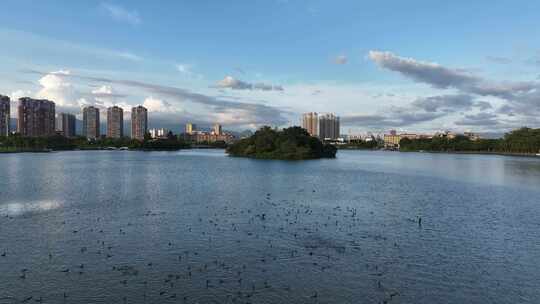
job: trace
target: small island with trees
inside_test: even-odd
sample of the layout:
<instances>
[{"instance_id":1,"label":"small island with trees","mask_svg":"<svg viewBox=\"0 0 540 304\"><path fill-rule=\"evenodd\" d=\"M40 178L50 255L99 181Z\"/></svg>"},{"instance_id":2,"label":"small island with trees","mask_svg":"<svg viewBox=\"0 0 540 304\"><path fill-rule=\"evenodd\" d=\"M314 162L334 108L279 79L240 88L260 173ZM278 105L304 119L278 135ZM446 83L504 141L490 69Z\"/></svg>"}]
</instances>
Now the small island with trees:
<instances>
[{"instance_id":1,"label":"small island with trees","mask_svg":"<svg viewBox=\"0 0 540 304\"><path fill-rule=\"evenodd\" d=\"M286 128L282 130L276 130L266 126L258 130L250 137L241 140L229 146L226 151L230 156L237 157L244 157L261 159L298 160L326 158L335 158L337 150L335 146L324 143L317 138L312 136L304 129L298 126Z\"/></svg>"}]
</instances>

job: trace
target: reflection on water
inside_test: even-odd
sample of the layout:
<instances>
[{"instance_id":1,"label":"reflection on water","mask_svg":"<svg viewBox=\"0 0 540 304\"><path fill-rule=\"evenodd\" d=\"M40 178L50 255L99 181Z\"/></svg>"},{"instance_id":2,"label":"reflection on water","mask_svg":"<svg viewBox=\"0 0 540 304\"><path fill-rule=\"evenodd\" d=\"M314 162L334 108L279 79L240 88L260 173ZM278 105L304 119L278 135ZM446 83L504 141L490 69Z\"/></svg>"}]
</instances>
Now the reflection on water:
<instances>
[{"instance_id":1,"label":"reflection on water","mask_svg":"<svg viewBox=\"0 0 540 304\"><path fill-rule=\"evenodd\" d=\"M16 202L4 203L0 205L0 216L16 216L25 214L30 213L40 212L44 212L60 208L63 204L57 201L52 201L44 200L46 201L30 202L26 202L22 203L20 202Z\"/></svg>"},{"instance_id":2,"label":"reflection on water","mask_svg":"<svg viewBox=\"0 0 540 304\"><path fill-rule=\"evenodd\" d=\"M177 152L131 152L103 151L0 155L0 302L91 303L538 303L540 276L540 159L469 155L340 151L337 159L299 162L266 161L226 157L221 150L194 150Z\"/></svg>"}]
</instances>

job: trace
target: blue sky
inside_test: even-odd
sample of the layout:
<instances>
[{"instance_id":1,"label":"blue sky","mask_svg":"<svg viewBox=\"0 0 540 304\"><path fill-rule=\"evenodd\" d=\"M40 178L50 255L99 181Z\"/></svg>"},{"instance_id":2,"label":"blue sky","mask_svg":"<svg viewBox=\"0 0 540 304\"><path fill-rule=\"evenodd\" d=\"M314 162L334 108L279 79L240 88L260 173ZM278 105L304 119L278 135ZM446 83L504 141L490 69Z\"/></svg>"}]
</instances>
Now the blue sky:
<instances>
[{"instance_id":1,"label":"blue sky","mask_svg":"<svg viewBox=\"0 0 540 304\"><path fill-rule=\"evenodd\" d=\"M0 26L0 93L16 98L26 95L53 99L61 111L79 113L82 105L95 104L103 108L117 103L127 110L133 105L144 104L150 108L150 125L178 128L189 119L203 125L221 121L229 129L255 128L264 124L280 126L299 124L299 114L307 111L334 112L342 117L343 132L383 131L391 128L420 132L443 130L504 131L524 125L538 128L540 108L540 25L540 1L453 1L445 3L430 1L285 1L161 1L157 4L149 1L7 1L1 2L4 13Z\"/></svg>"}]
</instances>

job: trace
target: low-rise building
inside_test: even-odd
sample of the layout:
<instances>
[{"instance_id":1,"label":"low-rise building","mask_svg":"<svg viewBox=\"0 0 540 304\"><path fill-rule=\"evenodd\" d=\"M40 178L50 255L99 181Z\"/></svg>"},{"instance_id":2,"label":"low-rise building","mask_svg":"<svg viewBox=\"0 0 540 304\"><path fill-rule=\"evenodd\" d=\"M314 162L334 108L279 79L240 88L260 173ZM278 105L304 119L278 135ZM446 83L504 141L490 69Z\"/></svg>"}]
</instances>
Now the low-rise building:
<instances>
[{"instance_id":1,"label":"low-rise building","mask_svg":"<svg viewBox=\"0 0 540 304\"><path fill-rule=\"evenodd\" d=\"M216 142L221 141L228 143L234 142L235 138L232 134L222 132L221 134L215 134L212 130L212 132L197 131L190 134L184 133L182 136L185 141L197 143L212 143Z\"/></svg>"},{"instance_id":2,"label":"low-rise building","mask_svg":"<svg viewBox=\"0 0 540 304\"><path fill-rule=\"evenodd\" d=\"M148 131L152 139L165 138L167 137L170 131L170 130L163 128L155 129L157 128L153 128Z\"/></svg>"},{"instance_id":3,"label":"low-rise building","mask_svg":"<svg viewBox=\"0 0 540 304\"><path fill-rule=\"evenodd\" d=\"M384 139L384 147L387 149L398 149L401 138L401 136L396 134L384 134L383 141Z\"/></svg>"},{"instance_id":4,"label":"low-rise building","mask_svg":"<svg viewBox=\"0 0 540 304\"><path fill-rule=\"evenodd\" d=\"M472 132L464 132L464 136L469 138L472 141L477 141L481 139L480 135Z\"/></svg>"}]
</instances>

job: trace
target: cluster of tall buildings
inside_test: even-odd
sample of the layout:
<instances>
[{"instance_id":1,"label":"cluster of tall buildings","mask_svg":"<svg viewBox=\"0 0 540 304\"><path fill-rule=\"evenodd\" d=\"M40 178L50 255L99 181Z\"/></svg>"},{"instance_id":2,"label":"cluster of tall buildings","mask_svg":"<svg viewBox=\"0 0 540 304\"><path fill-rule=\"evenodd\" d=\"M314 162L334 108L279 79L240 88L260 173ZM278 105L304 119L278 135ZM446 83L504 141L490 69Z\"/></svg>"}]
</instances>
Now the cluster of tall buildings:
<instances>
[{"instance_id":1,"label":"cluster of tall buildings","mask_svg":"<svg viewBox=\"0 0 540 304\"><path fill-rule=\"evenodd\" d=\"M88 106L83 109L83 135L90 139L94 139L99 138L101 133L100 128L100 109L93 106ZM115 138L115 139L124 137L124 110L120 107L114 106L107 109L107 125L106 136L109 138ZM143 140L148 128L148 120L147 109L142 106L138 106L131 109L131 138L139 140Z\"/></svg>"},{"instance_id":2,"label":"cluster of tall buildings","mask_svg":"<svg viewBox=\"0 0 540 304\"><path fill-rule=\"evenodd\" d=\"M313 136L318 137L323 140L336 140L340 138L340 118L332 113L319 114L314 112L304 113L302 116L302 127L307 130L310 135Z\"/></svg>"},{"instance_id":3,"label":"cluster of tall buildings","mask_svg":"<svg viewBox=\"0 0 540 304\"><path fill-rule=\"evenodd\" d=\"M76 118L74 114L66 113L55 114L55 103L51 101L43 99L35 99L27 97L19 98L17 122L17 131L21 136L28 137L42 137L51 136L59 133L67 137L72 137L76 136ZM91 105L83 109L83 125L82 127L83 135L90 139L96 139L101 137L100 122L100 109ZM107 109L107 137L112 138L122 138L124 135L124 122L123 109L117 106L114 106ZM131 118L131 137L142 141L147 131L148 121L147 109L142 106L132 107ZM10 132L10 98L7 96L0 95L0 136L7 136Z\"/></svg>"},{"instance_id":4,"label":"cluster of tall buildings","mask_svg":"<svg viewBox=\"0 0 540 304\"><path fill-rule=\"evenodd\" d=\"M221 141L228 143L234 141L235 137L231 134L223 132L221 124L214 124L210 132L207 131L197 130L197 126L192 123L187 123L185 127L185 131L182 136L184 140L199 143L211 143Z\"/></svg>"}]
</instances>

